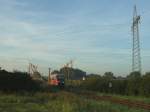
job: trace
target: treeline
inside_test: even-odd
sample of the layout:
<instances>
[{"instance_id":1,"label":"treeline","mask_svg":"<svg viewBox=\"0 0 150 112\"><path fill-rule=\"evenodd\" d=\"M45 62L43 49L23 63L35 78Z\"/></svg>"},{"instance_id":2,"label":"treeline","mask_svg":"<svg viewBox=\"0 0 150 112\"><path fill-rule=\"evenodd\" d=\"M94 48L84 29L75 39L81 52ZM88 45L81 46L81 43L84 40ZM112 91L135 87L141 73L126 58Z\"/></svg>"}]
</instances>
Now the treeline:
<instances>
[{"instance_id":1,"label":"treeline","mask_svg":"<svg viewBox=\"0 0 150 112\"><path fill-rule=\"evenodd\" d=\"M91 90L93 91L97 91L105 93L117 94L126 95L137 95L146 96L150 96L150 72L146 73L143 75L142 75L138 72L132 72L131 74L126 77L115 77L112 72L106 72L103 76L97 75L90 75L86 77L86 80L82 81L81 82L79 85L75 85L83 89Z\"/></svg>"},{"instance_id":2,"label":"treeline","mask_svg":"<svg viewBox=\"0 0 150 112\"><path fill-rule=\"evenodd\" d=\"M79 69L72 68L68 67L64 67L59 70L56 70L52 71L52 75L53 74L57 73L56 74L58 73L63 74L66 80L79 80L83 78L84 77L86 77L86 72Z\"/></svg>"},{"instance_id":3,"label":"treeline","mask_svg":"<svg viewBox=\"0 0 150 112\"><path fill-rule=\"evenodd\" d=\"M72 80L76 80L81 79L86 76L86 72L83 71L79 69L77 69L66 67L64 67L60 69L60 73L64 74L66 79Z\"/></svg>"},{"instance_id":4,"label":"treeline","mask_svg":"<svg viewBox=\"0 0 150 112\"><path fill-rule=\"evenodd\" d=\"M38 90L39 86L33 79L32 81L32 79L28 73L16 71L12 72L9 72L5 70L0 70L0 90L7 91L33 91Z\"/></svg>"}]
</instances>

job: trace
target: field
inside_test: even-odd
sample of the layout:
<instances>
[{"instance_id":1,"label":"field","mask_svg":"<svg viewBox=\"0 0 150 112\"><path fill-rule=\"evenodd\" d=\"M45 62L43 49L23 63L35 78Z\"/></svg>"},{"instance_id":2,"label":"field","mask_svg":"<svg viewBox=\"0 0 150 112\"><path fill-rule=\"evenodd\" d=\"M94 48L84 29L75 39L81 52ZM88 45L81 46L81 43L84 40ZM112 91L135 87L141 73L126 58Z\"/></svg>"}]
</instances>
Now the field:
<instances>
[{"instance_id":1,"label":"field","mask_svg":"<svg viewBox=\"0 0 150 112\"><path fill-rule=\"evenodd\" d=\"M61 91L62 92L53 93L47 92L43 92L33 93L35 94L25 92L21 93L14 93L8 94L4 93L0 93L0 112L148 112L148 111L140 109L133 108L129 108L129 107L104 101L95 101L97 100L87 98L83 96L80 96L71 92Z\"/></svg>"}]
</instances>

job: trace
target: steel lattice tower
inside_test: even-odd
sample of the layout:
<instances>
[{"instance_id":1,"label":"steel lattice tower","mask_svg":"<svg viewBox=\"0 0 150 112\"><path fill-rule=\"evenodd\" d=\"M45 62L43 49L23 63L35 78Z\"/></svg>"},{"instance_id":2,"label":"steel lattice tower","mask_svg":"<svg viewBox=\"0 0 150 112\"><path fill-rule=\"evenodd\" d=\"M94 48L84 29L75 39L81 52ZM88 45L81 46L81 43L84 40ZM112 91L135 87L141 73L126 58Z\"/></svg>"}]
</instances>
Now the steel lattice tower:
<instances>
[{"instance_id":1,"label":"steel lattice tower","mask_svg":"<svg viewBox=\"0 0 150 112\"><path fill-rule=\"evenodd\" d=\"M140 72L141 74L141 61L140 46L139 31L140 16L136 14L138 13L137 12L136 5L134 7L133 20L132 27L133 41L132 56L132 72Z\"/></svg>"}]
</instances>

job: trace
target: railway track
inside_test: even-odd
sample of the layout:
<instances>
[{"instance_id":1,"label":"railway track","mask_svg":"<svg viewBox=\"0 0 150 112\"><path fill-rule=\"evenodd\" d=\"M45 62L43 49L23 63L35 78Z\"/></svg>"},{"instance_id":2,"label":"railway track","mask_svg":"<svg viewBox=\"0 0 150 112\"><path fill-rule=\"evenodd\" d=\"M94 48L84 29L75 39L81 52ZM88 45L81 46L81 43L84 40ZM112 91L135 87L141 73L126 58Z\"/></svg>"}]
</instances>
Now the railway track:
<instances>
[{"instance_id":1,"label":"railway track","mask_svg":"<svg viewBox=\"0 0 150 112\"><path fill-rule=\"evenodd\" d=\"M109 96L97 96L91 95L87 97L100 101L98 100L109 101L112 103L114 103L124 105L130 107L134 107L143 109L148 110L150 110L150 104L148 104L138 101L133 101L125 99L117 98Z\"/></svg>"},{"instance_id":2,"label":"railway track","mask_svg":"<svg viewBox=\"0 0 150 112\"><path fill-rule=\"evenodd\" d=\"M109 96L105 96L107 95L103 96L105 95L101 96L97 95L92 92L83 92L79 91L81 92L77 91L79 92L75 91L69 91L85 97L88 98L93 99L99 101L108 101L112 103L119 104L130 107L131 108L137 108L146 110L150 110L150 104L142 102L143 101L135 101L127 99L120 98Z\"/></svg>"}]
</instances>

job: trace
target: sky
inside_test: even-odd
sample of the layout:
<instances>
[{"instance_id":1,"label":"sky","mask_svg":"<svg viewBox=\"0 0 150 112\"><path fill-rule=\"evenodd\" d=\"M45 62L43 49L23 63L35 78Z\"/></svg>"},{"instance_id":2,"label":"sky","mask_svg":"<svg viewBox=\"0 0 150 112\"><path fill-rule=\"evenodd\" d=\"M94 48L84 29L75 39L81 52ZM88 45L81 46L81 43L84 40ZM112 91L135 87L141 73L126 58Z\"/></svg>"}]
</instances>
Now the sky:
<instances>
[{"instance_id":1,"label":"sky","mask_svg":"<svg viewBox=\"0 0 150 112\"><path fill-rule=\"evenodd\" d=\"M5 69L12 71L13 70L18 70L27 71L29 62L38 65L38 69L42 74L47 75L49 67L53 69L60 69L63 65L71 60L74 60L74 67L79 68L89 73L105 74L103 72L110 71L117 75L126 75L131 72L132 40L131 26L133 13L133 7L136 2L138 12L141 16L140 31L141 51L142 63L142 73L150 71L150 32L150 1L148 0L0 0L0 66Z\"/></svg>"}]
</instances>

